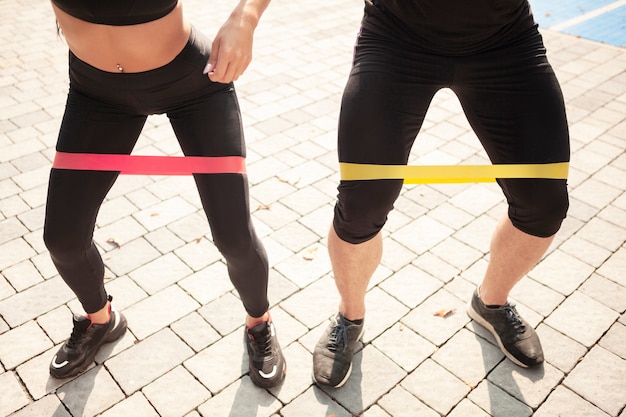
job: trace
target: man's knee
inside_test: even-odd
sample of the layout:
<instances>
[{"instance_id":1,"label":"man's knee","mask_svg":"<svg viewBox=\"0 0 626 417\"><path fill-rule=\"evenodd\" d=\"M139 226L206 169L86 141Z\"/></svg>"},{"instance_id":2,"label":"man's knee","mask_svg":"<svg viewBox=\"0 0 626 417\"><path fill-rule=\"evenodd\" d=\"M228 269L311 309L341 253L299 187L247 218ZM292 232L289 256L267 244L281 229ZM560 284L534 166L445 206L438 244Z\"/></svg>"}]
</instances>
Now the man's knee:
<instances>
[{"instance_id":1,"label":"man's knee","mask_svg":"<svg viewBox=\"0 0 626 417\"><path fill-rule=\"evenodd\" d=\"M566 216L569 206L569 201L566 182L558 180L543 180L539 183L535 183L534 187L527 188L526 195L516 201L509 201L509 217L514 225L520 230L531 235L539 237L549 237L555 234L560 228L562 223Z\"/></svg>"},{"instance_id":2,"label":"man's knee","mask_svg":"<svg viewBox=\"0 0 626 417\"><path fill-rule=\"evenodd\" d=\"M376 181L350 181L342 182L338 188L339 192L338 200L335 206L333 226L339 238L347 242L355 244L366 242L376 236L386 222L388 213L393 209L393 205L402 187L402 181L392 180L380 180Z\"/></svg>"}]
</instances>

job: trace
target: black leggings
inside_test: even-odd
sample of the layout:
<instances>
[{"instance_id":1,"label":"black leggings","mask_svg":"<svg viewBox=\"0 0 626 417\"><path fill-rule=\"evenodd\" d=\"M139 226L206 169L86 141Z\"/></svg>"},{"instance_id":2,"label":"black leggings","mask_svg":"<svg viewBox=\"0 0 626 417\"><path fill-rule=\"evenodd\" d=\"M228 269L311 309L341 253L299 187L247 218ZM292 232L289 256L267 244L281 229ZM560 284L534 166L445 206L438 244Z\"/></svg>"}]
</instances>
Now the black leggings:
<instances>
[{"instance_id":1,"label":"black leggings","mask_svg":"<svg viewBox=\"0 0 626 417\"><path fill-rule=\"evenodd\" d=\"M210 54L210 42L193 30L188 43L174 60L165 66L142 73L112 73L101 71L81 61L69 52L70 88L56 149L61 152L115 154L130 154L141 132L148 115L166 113L184 154L190 156L245 156L245 146L239 106L233 84L212 83L202 72ZM106 195L118 177L118 172L51 169L44 226L44 241L61 276L76 295L87 313L97 312L106 304L107 296L103 282L104 264L92 238L98 211ZM232 283L240 295L247 313L255 317L262 316L267 309L268 262L265 251L253 228L250 215L247 176L239 174L195 174L194 178L208 219L215 244L225 258Z\"/></svg>"},{"instance_id":2,"label":"black leggings","mask_svg":"<svg viewBox=\"0 0 626 417\"><path fill-rule=\"evenodd\" d=\"M363 27L357 39L353 67L343 94L339 126L338 146L340 162L379 164L407 164L411 149L435 92L443 88L450 88L458 97L468 120L494 164L525 164L569 161L569 137L563 97L556 77L546 57L541 37L535 27L527 29L514 43L476 55L459 57L436 55L420 50L419 46L370 31ZM334 227L339 237L350 243L361 243L374 237L384 225L403 184L402 180L379 180L375 181L342 181L339 186L338 200L335 207ZM498 181L507 199L510 219L517 228L531 235L546 237L553 235L559 228L568 208L567 180L539 179L507 179Z\"/></svg>"}]
</instances>

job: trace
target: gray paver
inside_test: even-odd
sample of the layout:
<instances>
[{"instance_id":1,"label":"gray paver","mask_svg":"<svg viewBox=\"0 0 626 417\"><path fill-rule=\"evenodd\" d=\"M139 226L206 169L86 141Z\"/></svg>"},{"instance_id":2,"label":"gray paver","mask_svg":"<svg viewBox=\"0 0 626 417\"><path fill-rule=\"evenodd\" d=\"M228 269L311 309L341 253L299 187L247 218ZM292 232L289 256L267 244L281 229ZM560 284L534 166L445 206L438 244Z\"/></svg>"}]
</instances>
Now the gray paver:
<instances>
[{"instance_id":1,"label":"gray paver","mask_svg":"<svg viewBox=\"0 0 626 417\"><path fill-rule=\"evenodd\" d=\"M427 405L442 414L446 414L458 403L465 397L470 390L470 387L447 370L430 359L428 359L399 384L405 389Z\"/></svg>"},{"instance_id":2,"label":"gray paver","mask_svg":"<svg viewBox=\"0 0 626 417\"><path fill-rule=\"evenodd\" d=\"M180 366L178 366L141 390L152 406L156 409L160 416L180 416L192 410L211 397L211 393L194 378L190 373Z\"/></svg>"},{"instance_id":3,"label":"gray paver","mask_svg":"<svg viewBox=\"0 0 626 417\"><path fill-rule=\"evenodd\" d=\"M95 415L124 399L124 394L108 372L104 367L95 367L71 381L57 390L57 394L72 415Z\"/></svg>"},{"instance_id":4,"label":"gray paver","mask_svg":"<svg viewBox=\"0 0 626 417\"><path fill-rule=\"evenodd\" d=\"M555 390L534 414L535 417L551 417L557 415L565 415L575 417L606 417L609 415L597 408L574 393L566 388L559 386Z\"/></svg>"},{"instance_id":5,"label":"gray paver","mask_svg":"<svg viewBox=\"0 0 626 417\"><path fill-rule=\"evenodd\" d=\"M1 2L0 64L0 379L1 415L67 417L71 415L211 417L253 415L272 417L330 416L397 417L404 415L491 416L542 416L572 415L625 417L624 383L626 307L626 196L623 179L626 171L626 50L541 28L549 56L561 83L568 113L572 154L569 179L570 211L546 256L510 293L521 314L538 330L547 360L541 372L518 369L502 356L489 333L466 317L465 304L487 268L491 233L507 206L496 183L405 185L384 228L385 246L382 261L368 287L366 331L352 379L341 390L319 389L311 383L311 351L339 302L326 247L339 178L336 146L337 120L363 6L362 0L303 2L273 0L255 33L255 58L237 84L246 136L252 220L269 256L271 313L289 366L285 385L268 391L255 388L249 379L242 330L245 311L227 275L226 266L215 245L191 176L120 176L99 210L94 237L106 263L105 283L116 307L129 318L129 330L120 341L103 347L86 374L69 380L50 379L47 368L51 357L71 331L71 313L83 309L55 270L42 238L47 178L67 94L67 47L57 34L48 2ZM412 164L485 164L489 162L453 91L446 89L437 92L409 159ZM182 154L166 115L150 116L134 150L138 155ZM232 2L214 2L210 8L198 0L184 0L186 12L196 27L212 36L230 13ZM433 315L444 308L456 311L445 319ZM195 388L181 395L169 393L184 386Z\"/></svg>"},{"instance_id":6,"label":"gray paver","mask_svg":"<svg viewBox=\"0 0 626 417\"><path fill-rule=\"evenodd\" d=\"M626 398L623 390L616 387L626 387L626 364L622 359L601 347L594 347L578 366L568 375L564 382L565 386L601 409L611 415L617 415L619 411L623 409L626 404Z\"/></svg>"}]
</instances>

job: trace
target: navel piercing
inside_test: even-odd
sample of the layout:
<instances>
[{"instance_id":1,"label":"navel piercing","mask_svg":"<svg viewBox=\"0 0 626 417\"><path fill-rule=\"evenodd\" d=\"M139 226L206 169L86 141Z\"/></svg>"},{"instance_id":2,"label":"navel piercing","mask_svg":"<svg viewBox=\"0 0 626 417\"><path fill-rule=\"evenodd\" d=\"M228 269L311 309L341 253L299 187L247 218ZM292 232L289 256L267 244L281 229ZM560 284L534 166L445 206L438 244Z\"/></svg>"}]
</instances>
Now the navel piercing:
<instances>
[{"instance_id":1,"label":"navel piercing","mask_svg":"<svg viewBox=\"0 0 626 417\"><path fill-rule=\"evenodd\" d=\"M120 64L116 64L116 66L119 71L120 72L124 72L124 70L122 66Z\"/></svg>"}]
</instances>

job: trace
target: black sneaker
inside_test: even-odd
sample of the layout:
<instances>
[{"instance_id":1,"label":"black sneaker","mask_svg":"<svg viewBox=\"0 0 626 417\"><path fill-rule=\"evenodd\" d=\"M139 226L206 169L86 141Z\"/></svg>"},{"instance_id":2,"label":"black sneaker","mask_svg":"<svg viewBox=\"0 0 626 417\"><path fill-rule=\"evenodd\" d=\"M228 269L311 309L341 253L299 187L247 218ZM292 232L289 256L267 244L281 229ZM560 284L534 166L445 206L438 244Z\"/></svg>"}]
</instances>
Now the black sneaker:
<instances>
[{"instance_id":1,"label":"black sneaker","mask_svg":"<svg viewBox=\"0 0 626 417\"><path fill-rule=\"evenodd\" d=\"M249 359L249 363L250 377L255 384L262 388L271 388L282 383L286 373L286 363L281 350L275 331L274 324L271 320L261 323L251 328L246 328L244 333Z\"/></svg>"},{"instance_id":2,"label":"black sneaker","mask_svg":"<svg viewBox=\"0 0 626 417\"><path fill-rule=\"evenodd\" d=\"M519 314L514 305L508 302L503 306L491 308L486 306L480 298L477 289L468 305L467 312L469 316L492 333L503 353L516 364L525 368L540 365L544 360L541 343L535 331Z\"/></svg>"},{"instance_id":3,"label":"black sneaker","mask_svg":"<svg viewBox=\"0 0 626 417\"><path fill-rule=\"evenodd\" d=\"M315 347L313 355L313 380L319 384L339 388L347 381L351 373L352 367L352 358L358 346L358 342L364 332L364 327L363 322L356 324L349 321L339 312L331 321L329 325Z\"/></svg>"},{"instance_id":4,"label":"black sneaker","mask_svg":"<svg viewBox=\"0 0 626 417\"><path fill-rule=\"evenodd\" d=\"M82 372L93 362L98 351L103 344L112 342L118 339L124 334L127 329L127 322L124 316L110 307L110 318L108 323L104 324L92 324L88 318L83 316L74 316L73 320L74 326L70 337L61 347L52 360L49 368L51 376L61 379L77 375ZM109 297L109 301L113 298Z\"/></svg>"}]
</instances>

